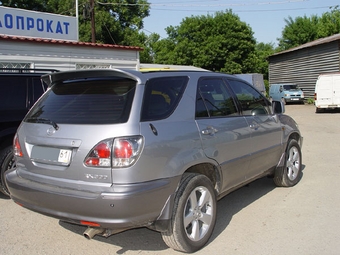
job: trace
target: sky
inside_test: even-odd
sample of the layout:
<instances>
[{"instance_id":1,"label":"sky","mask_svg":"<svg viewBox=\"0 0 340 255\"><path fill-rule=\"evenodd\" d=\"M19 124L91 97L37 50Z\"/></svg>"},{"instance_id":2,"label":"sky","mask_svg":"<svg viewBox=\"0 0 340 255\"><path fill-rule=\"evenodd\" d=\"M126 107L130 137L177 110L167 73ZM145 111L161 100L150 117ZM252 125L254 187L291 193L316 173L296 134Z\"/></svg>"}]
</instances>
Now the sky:
<instances>
[{"instance_id":1,"label":"sky","mask_svg":"<svg viewBox=\"0 0 340 255\"><path fill-rule=\"evenodd\" d=\"M149 17L144 19L144 33L148 35L152 33L157 33L163 38L167 37L165 28L169 26L179 26L181 22L184 18L193 16L212 15L218 11L223 11L231 9L234 14L238 15L241 21L249 25L254 33L254 36L257 42L272 43L277 46L278 42L277 38L282 37L282 32L286 24L285 19L292 17L294 21L296 17L310 17L314 15L321 17L323 13L330 11L330 7L339 6L340 10L340 0L181 0L147 0L151 5Z\"/></svg>"}]
</instances>

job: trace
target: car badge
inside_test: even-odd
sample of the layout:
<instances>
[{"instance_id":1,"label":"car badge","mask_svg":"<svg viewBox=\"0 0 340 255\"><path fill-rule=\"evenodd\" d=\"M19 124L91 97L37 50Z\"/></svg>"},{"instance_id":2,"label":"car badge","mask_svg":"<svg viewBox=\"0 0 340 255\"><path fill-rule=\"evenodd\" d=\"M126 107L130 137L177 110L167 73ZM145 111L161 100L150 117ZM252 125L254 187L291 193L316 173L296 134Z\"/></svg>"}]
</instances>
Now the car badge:
<instances>
[{"instance_id":1,"label":"car badge","mask_svg":"<svg viewBox=\"0 0 340 255\"><path fill-rule=\"evenodd\" d=\"M48 136L52 136L56 131L54 127L51 127L47 129L47 134Z\"/></svg>"}]
</instances>

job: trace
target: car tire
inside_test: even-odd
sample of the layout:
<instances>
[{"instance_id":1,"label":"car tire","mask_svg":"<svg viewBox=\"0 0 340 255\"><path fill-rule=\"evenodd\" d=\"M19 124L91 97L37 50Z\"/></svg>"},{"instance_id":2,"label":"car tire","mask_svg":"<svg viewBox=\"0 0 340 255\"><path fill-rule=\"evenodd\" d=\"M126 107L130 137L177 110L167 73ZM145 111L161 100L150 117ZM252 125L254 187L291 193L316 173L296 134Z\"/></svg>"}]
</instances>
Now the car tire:
<instances>
[{"instance_id":1,"label":"car tire","mask_svg":"<svg viewBox=\"0 0 340 255\"><path fill-rule=\"evenodd\" d=\"M5 172L15 167L15 162L13 153L12 146L9 146L5 148L5 149L1 151L0 156L0 192L7 196L11 195L10 194L7 186L5 180Z\"/></svg>"},{"instance_id":2,"label":"car tire","mask_svg":"<svg viewBox=\"0 0 340 255\"><path fill-rule=\"evenodd\" d=\"M315 110L316 113L321 113L325 112L325 109L321 108L316 108L316 112Z\"/></svg>"},{"instance_id":3,"label":"car tire","mask_svg":"<svg viewBox=\"0 0 340 255\"><path fill-rule=\"evenodd\" d=\"M216 220L216 195L211 181L206 176L193 173L184 174L174 200L174 206L170 226L167 232L162 232L162 237L164 241L169 247L179 251L190 253L201 249L208 241L213 231Z\"/></svg>"},{"instance_id":4,"label":"car tire","mask_svg":"<svg viewBox=\"0 0 340 255\"><path fill-rule=\"evenodd\" d=\"M302 156L300 147L297 141L293 139L292 139L288 141L288 143L285 155L285 162L283 167L278 167L275 171L274 177L274 181L277 186L284 187L290 187L295 185L299 182L302 177Z\"/></svg>"}]
</instances>

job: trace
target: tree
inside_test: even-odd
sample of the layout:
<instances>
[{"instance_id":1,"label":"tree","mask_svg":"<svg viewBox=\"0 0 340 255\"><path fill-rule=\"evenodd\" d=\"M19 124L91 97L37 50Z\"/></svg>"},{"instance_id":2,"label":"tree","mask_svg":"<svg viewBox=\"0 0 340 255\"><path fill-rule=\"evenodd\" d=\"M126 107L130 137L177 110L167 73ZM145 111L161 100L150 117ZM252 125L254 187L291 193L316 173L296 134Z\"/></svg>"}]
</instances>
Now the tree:
<instances>
[{"instance_id":1,"label":"tree","mask_svg":"<svg viewBox=\"0 0 340 255\"><path fill-rule=\"evenodd\" d=\"M317 33L319 38L330 36L334 34L340 33L340 11L336 5L333 9L332 7L330 12L328 12L324 13L319 20L319 24Z\"/></svg>"},{"instance_id":2,"label":"tree","mask_svg":"<svg viewBox=\"0 0 340 255\"><path fill-rule=\"evenodd\" d=\"M47 11L46 4L47 1L35 0L14 0L16 1L10 0L2 0L0 1L0 5L2 5L8 7L19 8L28 10L39 11Z\"/></svg>"},{"instance_id":3,"label":"tree","mask_svg":"<svg viewBox=\"0 0 340 255\"><path fill-rule=\"evenodd\" d=\"M318 27L319 18L315 15L314 15L309 18L305 16L303 17L298 17L294 20L289 15L288 19L285 19L286 25L282 33L282 38L279 38L279 47L282 51L314 40L318 39L317 33Z\"/></svg>"},{"instance_id":4,"label":"tree","mask_svg":"<svg viewBox=\"0 0 340 255\"><path fill-rule=\"evenodd\" d=\"M149 3L145 0L104 0L100 2L96 2L94 10L95 14L95 37L97 43L120 44L130 46L139 38L139 31L143 26L143 19L149 15ZM0 5L38 11L47 12L64 15L76 16L76 11L75 0L2 0ZM79 41L91 42L91 25L90 14L93 10L90 9L90 0L79 0Z\"/></svg>"},{"instance_id":5,"label":"tree","mask_svg":"<svg viewBox=\"0 0 340 255\"><path fill-rule=\"evenodd\" d=\"M131 34L131 36L129 40L133 46L138 46L144 49L140 53L140 62L143 63L153 63L154 59L153 47L154 43L158 41L160 37L158 34L154 33L148 36L143 32L141 32L137 35L137 37L135 33ZM127 38L130 35L126 35Z\"/></svg>"},{"instance_id":6,"label":"tree","mask_svg":"<svg viewBox=\"0 0 340 255\"><path fill-rule=\"evenodd\" d=\"M214 15L200 16L194 16L183 19L180 25L175 27L171 26L166 28L168 38L161 40L154 44L155 58L155 63L166 64L192 65L214 71L233 73L244 73L254 71L254 64L258 61L255 52L254 54L256 42L251 29L246 23L240 21L239 17L233 13L230 9L225 12L218 12Z\"/></svg>"},{"instance_id":7,"label":"tree","mask_svg":"<svg viewBox=\"0 0 340 255\"><path fill-rule=\"evenodd\" d=\"M316 40L320 38L327 37L335 34L340 33L340 11L336 5L330 12L326 12L320 17L313 15L309 18L305 16L303 17L298 17L294 20L290 17L287 19L285 19L286 25L283 30L281 38L278 38L280 50L286 50L290 48L294 47Z\"/></svg>"},{"instance_id":8,"label":"tree","mask_svg":"<svg viewBox=\"0 0 340 255\"><path fill-rule=\"evenodd\" d=\"M265 80L268 80L268 68L269 64L267 58L271 55L275 53L274 43L258 43L256 46L255 51L258 61L256 65L256 70L255 68L254 72L263 74Z\"/></svg>"}]
</instances>

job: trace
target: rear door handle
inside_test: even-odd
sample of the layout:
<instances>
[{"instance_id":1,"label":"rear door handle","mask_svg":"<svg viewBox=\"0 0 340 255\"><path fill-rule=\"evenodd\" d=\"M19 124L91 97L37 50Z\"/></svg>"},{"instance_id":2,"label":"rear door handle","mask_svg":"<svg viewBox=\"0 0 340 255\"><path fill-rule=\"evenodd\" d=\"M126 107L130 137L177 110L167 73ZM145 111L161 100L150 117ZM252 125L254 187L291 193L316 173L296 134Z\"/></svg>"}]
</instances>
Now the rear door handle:
<instances>
[{"instance_id":1,"label":"rear door handle","mask_svg":"<svg viewBox=\"0 0 340 255\"><path fill-rule=\"evenodd\" d=\"M211 126L208 126L206 129L202 130L202 134L205 135L213 135L218 132L218 130Z\"/></svg>"},{"instance_id":2,"label":"rear door handle","mask_svg":"<svg viewBox=\"0 0 340 255\"><path fill-rule=\"evenodd\" d=\"M250 123L250 128L254 130L257 130L260 126L258 123L254 122L251 124Z\"/></svg>"}]
</instances>

